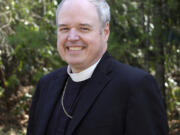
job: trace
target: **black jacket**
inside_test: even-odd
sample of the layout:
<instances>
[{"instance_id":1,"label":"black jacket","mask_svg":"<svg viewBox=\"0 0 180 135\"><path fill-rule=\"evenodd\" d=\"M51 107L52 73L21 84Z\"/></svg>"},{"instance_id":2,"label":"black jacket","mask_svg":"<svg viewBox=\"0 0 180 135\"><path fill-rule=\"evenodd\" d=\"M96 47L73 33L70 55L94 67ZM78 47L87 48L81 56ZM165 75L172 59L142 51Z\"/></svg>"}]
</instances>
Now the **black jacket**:
<instances>
[{"instance_id":1,"label":"black jacket","mask_svg":"<svg viewBox=\"0 0 180 135\"><path fill-rule=\"evenodd\" d=\"M96 68L89 82L86 86L81 93L80 98L74 113L73 118L69 124L66 135L168 135L168 126L166 117L165 112L158 87L156 82L151 75L139 69L123 64L122 64L115 60L106 52L105 54ZM67 67L64 67L53 72L41 78L39 82L35 93L33 99L32 105L30 111L30 115L27 133L27 135L45 135L46 133L47 125L57 101L64 86L65 81L67 78Z\"/></svg>"}]
</instances>

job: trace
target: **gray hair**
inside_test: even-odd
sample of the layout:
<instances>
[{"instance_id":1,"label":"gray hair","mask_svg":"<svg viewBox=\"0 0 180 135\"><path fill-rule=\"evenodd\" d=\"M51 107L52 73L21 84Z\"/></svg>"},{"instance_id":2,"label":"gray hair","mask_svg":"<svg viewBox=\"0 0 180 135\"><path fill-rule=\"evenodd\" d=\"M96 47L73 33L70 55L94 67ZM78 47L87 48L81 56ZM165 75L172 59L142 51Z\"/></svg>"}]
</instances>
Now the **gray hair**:
<instances>
[{"instance_id":1,"label":"gray hair","mask_svg":"<svg viewBox=\"0 0 180 135\"><path fill-rule=\"evenodd\" d=\"M105 25L105 24L110 22L110 8L107 2L105 1L107 0L87 0L94 5L96 7L98 15L100 19L102 26L103 28ZM67 0L62 0L58 6L56 12L56 24L58 24L58 15L60 11L60 8L61 10L63 3Z\"/></svg>"}]
</instances>

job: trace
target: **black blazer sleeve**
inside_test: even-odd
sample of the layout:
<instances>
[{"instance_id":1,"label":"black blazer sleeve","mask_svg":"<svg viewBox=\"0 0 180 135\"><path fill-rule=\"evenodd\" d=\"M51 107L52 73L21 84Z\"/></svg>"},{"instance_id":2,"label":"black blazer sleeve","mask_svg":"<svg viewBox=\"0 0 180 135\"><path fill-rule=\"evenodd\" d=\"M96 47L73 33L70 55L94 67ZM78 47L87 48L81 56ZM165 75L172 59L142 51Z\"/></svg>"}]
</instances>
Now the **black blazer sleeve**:
<instances>
[{"instance_id":1,"label":"black blazer sleeve","mask_svg":"<svg viewBox=\"0 0 180 135\"><path fill-rule=\"evenodd\" d=\"M167 119L165 115L165 111L163 105L160 94L160 91L155 80L154 79L151 75L146 75L146 76L133 86L131 88L133 91L130 97L128 104L128 111L127 111L125 135L168 135L168 130Z\"/></svg>"},{"instance_id":2,"label":"black blazer sleeve","mask_svg":"<svg viewBox=\"0 0 180 135\"><path fill-rule=\"evenodd\" d=\"M33 135L33 127L36 127L34 126L35 122L35 112L37 109L36 110L37 106L37 103L39 98L40 92L40 81L39 81L36 88L35 92L33 96L32 103L31 108L30 106L29 118L27 130L27 135Z\"/></svg>"}]
</instances>

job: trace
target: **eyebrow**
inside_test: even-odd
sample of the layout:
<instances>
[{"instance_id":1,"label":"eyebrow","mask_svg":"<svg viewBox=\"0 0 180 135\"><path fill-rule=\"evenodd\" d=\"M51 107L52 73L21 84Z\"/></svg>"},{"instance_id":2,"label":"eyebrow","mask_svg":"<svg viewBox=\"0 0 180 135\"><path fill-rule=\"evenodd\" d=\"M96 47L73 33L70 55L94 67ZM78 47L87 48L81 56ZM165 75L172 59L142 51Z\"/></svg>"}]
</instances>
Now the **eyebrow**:
<instances>
[{"instance_id":1,"label":"eyebrow","mask_svg":"<svg viewBox=\"0 0 180 135\"><path fill-rule=\"evenodd\" d=\"M84 24L82 23L78 25L83 26L84 26L92 28L93 26L89 24ZM69 25L65 24L58 24L58 28L61 27L65 27Z\"/></svg>"},{"instance_id":2,"label":"eyebrow","mask_svg":"<svg viewBox=\"0 0 180 135\"><path fill-rule=\"evenodd\" d=\"M63 24L58 24L58 28L60 27L64 27L69 25Z\"/></svg>"},{"instance_id":3,"label":"eyebrow","mask_svg":"<svg viewBox=\"0 0 180 135\"><path fill-rule=\"evenodd\" d=\"M93 26L89 24L80 24L80 26L86 26L92 28Z\"/></svg>"}]
</instances>

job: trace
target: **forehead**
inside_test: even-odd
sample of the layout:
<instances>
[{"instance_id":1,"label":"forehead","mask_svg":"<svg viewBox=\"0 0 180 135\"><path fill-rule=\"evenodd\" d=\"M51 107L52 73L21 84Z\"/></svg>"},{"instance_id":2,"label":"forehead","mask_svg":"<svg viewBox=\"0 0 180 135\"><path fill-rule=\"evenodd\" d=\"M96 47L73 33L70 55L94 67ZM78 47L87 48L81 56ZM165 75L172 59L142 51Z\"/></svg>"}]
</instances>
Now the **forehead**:
<instances>
[{"instance_id":1,"label":"forehead","mask_svg":"<svg viewBox=\"0 0 180 135\"><path fill-rule=\"evenodd\" d=\"M87 0L66 0L63 4L59 12L58 16L57 20L58 18L58 24L63 22L63 23L67 21L80 21L82 23L92 22L92 21L94 22L98 20L99 21L98 13L97 12L96 7ZM84 21L86 22L83 22Z\"/></svg>"}]
</instances>

